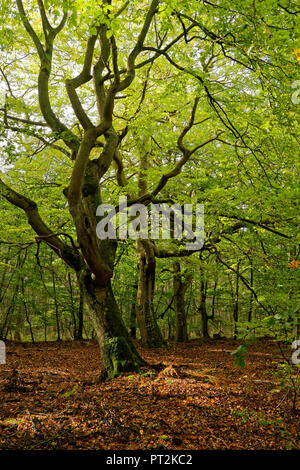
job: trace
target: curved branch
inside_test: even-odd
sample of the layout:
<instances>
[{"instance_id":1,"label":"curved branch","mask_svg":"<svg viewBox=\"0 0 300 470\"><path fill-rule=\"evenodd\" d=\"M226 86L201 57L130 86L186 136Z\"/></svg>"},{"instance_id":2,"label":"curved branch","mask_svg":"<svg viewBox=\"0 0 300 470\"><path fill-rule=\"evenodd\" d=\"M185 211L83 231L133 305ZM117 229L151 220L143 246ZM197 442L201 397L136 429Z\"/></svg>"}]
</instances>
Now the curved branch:
<instances>
[{"instance_id":1,"label":"curved branch","mask_svg":"<svg viewBox=\"0 0 300 470\"><path fill-rule=\"evenodd\" d=\"M176 164L172 170L162 176L154 190L151 192L152 197L157 195L163 188L167 183L169 179L174 177L178 175L181 171L186 162L187 162L193 153L213 141L217 139L220 133L204 142L196 146L192 149L188 149L184 144L183 140L186 135L193 126L197 107L200 98L195 98L192 110L190 119L188 123L184 128L178 138L177 143L178 147L183 155L179 161Z\"/></svg>"},{"instance_id":2,"label":"curved branch","mask_svg":"<svg viewBox=\"0 0 300 470\"><path fill-rule=\"evenodd\" d=\"M45 29L47 29L43 11L42 8L42 20L44 27L45 45L44 48L36 33L30 23L26 15L23 5L22 0L16 0L19 13L23 24L30 37L32 38L40 58L40 70L38 80L38 92L40 109L46 122L52 130L62 138L66 144L73 152L78 150L79 145L79 141L76 135L62 123L54 113L50 103L49 92L49 80L51 72L51 67L53 48L53 44L56 36L63 28L66 22L67 16L66 12L60 24L56 29L51 28L47 33Z\"/></svg>"},{"instance_id":3,"label":"curved branch","mask_svg":"<svg viewBox=\"0 0 300 470\"><path fill-rule=\"evenodd\" d=\"M45 52L43 46L34 30L31 25L26 15L23 5L22 0L16 0L20 16L23 24L26 30L32 39L36 47L38 53L41 60L45 57Z\"/></svg>"},{"instance_id":4,"label":"curved branch","mask_svg":"<svg viewBox=\"0 0 300 470\"><path fill-rule=\"evenodd\" d=\"M38 236L38 239L42 239L58 256L72 268L75 270L79 270L83 267L83 262L81 257L77 250L62 242L51 230L41 218L37 205L34 201L18 193L12 189L0 178L0 195L4 197L9 202L15 206L23 210L27 216L28 222Z\"/></svg>"},{"instance_id":5,"label":"curved branch","mask_svg":"<svg viewBox=\"0 0 300 470\"><path fill-rule=\"evenodd\" d=\"M151 4L146 16L143 26L136 43L133 49L128 57L127 64L127 74L123 81L119 84L118 91L122 91L128 87L132 82L134 78L135 74L135 61L137 57L143 49L144 42L147 35L153 18L157 10L159 4L159 0L152 0Z\"/></svg>"},{"instance_id":6,"label":"curved branch","mask_svg":"<svg viewBox=\"0 0 300 470\"><path fill-rule=\"evenodd\" d=\"M96 42L98 34L90 36L88 40L85 54L83 67L81 72L78 76L71 79L67 79L65 83L68 95L73 109L80 123L85 130L91 127L94 127L92 123L84 110L75 89L86 83L92 79L91 70L92 61Z\"/></svg>"}]
</instances>

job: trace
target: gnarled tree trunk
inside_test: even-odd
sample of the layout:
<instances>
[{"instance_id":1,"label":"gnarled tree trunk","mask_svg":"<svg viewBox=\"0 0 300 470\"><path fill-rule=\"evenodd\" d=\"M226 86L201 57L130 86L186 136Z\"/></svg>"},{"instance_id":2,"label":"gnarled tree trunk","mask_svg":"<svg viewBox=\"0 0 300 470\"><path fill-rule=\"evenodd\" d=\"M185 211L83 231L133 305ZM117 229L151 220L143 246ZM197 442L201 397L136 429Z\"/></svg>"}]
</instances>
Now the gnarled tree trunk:
<instances>
[{"instance_id":1,"label":"gnarled tree trunk","mask_svg":"<svg viewBox=\"0 0 300 470\"><path fill-rule=\"evenodd\" d=\"M101 285L92 279L89 272L85 272L84 281L85 291L89 315L94 327L101 351L101 359L102 367L100 381L107 380L117 377L120 373L137 370L139 366L145 364L145 361L141 358L132 342L129 334L124 324L112 290L110 280L105 286Z\"/></svg>"},{"instance_id":2,"label":"gnarled tree trunk","mask_svg":"<svg viewBox=\"0 0 300 470\"><path fill-rule=\"evenodd\" d=\"M108 380L118 376L121 372L135 371L145 362L139 355L124 324L111 287L111 280L113 273L115 256L117 245L115 240L97 238L96 233L97 222L95 214L101 201L101 197L98 182L103 170L101 163L92 160L87 163L81 193L75 205L68 189L67 194L70 211L73 217L76 227L79 244L87 267L84 271L83 280L85 299L87 303L89 315L94 327L100 347L102 367L100 381Z\"/></svg>"}]
</instances>

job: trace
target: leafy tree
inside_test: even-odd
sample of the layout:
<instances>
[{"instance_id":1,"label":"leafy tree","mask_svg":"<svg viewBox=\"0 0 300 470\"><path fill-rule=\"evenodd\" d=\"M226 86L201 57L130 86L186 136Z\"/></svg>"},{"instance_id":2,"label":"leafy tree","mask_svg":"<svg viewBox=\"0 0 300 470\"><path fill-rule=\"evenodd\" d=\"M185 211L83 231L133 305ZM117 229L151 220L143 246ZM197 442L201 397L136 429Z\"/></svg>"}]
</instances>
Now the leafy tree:
<instances>
[{"instance_id":1,"label":"leafy tree","mask_svg":"<svg viewBox=\"0 0 300 470\"><path fill-rule=\"evenodd\" d=\"M102 380L112 378L125 371L135 370L144 363L132 341L120 311L120 283L112 279L115 273L129 284L138 285L135 308L143 342L149 346L162 346L164 341L158 326L158 317L175 308L177 321L177 340L187 338L186 326L178 326L187 313L183 311L183 275L175 260L173 307L168 297L163 308L153 306L160 286L154 289L158 261L163 271L171 258L195 265L190 304L202 319L203 336L209 336L209 320L216 326L216 304L222 295L230 296L236 336L244 311L252 323L255 315L289 317L294 309L294 290L288 287L292 271L286 265L297 258L295 239L296 178L294 157L298 149L297 108L291 100L291 85L298 71L295 57L297 17L292 3L273 0L258 2L234 0L218 2L176 0L140 2L61 0L2 1L1 18L1 72L3 83L1 150L5 163L0 191L6 201L23 210L38 244L44 243L73 271L85 298L90 318L101 348ZM137 240L138 271L137 282L127 282L133 271L119 258L124 242L96 237L97 207L102 203L117 204L119 195L127 195L130 207L134 202L149 204L163 201L205 203L205 244L195 255L176 240ZM57 300L56 277L51 271L57 335L62 324ZM274 300L275 286L284 276L284 291ZM135 286L131 287L127 311L131 313ZM22 218L22 236L32 237ZM276 258L287 268L284 275L276 267ZM26 292L26 278L15 284ZM289 308L281 308L285 299Z\"/></svg>"}]
</instances>

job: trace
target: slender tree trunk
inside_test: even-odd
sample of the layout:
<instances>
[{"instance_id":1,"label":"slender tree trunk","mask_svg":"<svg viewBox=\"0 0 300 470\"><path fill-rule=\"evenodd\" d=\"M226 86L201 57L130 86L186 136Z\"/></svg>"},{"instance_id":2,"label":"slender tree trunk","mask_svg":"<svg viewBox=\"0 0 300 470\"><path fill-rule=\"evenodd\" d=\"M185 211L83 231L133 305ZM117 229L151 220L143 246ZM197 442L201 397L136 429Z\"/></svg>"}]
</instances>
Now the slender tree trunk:
<instances>
[{"instance_id":1,"label":"slender tree trunk","mask_svg":"<svg viewBox=\"0 0 300 470\"><path fill-rule=\"evenodd\" d=\"M138 240L137 243L138 269L138 286L136 306L136 316L141 336L142 343L144 347L153 348L165 347L166 343L161 333L154 315L153 306L153 301L155 278L155 273L156 263L154 251L152 244L149 240Z\"/></svg>"},{"instance_id":2,"label":"slender tree trunk","mask_svg":"<svg viewBox=\"0 0 300 470\"><path fill-rule=\"evenodd\" d=\"M48 338L47 335L47 317L48 305L48 301L47 297L44 296L44 310L43 314L44 328L44 341L46 342Z\"/></svg>"},{"instance_id":3,"label":"slender tree trunk","mask_svg":"<svg viewBox=\"0 0 300 470\"><path fill-rule=\"evenodd\" d=\"M60 325L59 318L59 314L57 298L56 287L55 274L52 261L53 261L53 254L51 251L50 255L51 263L52 283L53 289L53 293L55 309L55 314L57 333L57 341L61 341Z\"/></svg>"},{"instance_id":4,"label":"slender tree trunk","mask_svg":"<svg viewBox=\"0 0 300 470\"><path fill-rule=\"evenodd\" d=\"M77 313L78 327L76 333L76 339L78 340L82 340L83 338L83 325L84 305L84 286L83 281L80 275L81 274L77 274L77 278L79 286L79 304Z\"/></svg>"},{"instance_id":5,"label":"slender tree trunk","mask_svg":"<svg viewBox=\"0 0 300 470\"><path fill-rule=\"evenodd\" d=\"M6 276L8 269L9 265L8 264L9 259L9 255L11 248L9 246L6 258L4 260L4 267L1 278L0 285L0 304L1 304L4 297L12 279L14 272L14 270L11 270L11 274L9 279L5 287Z\"/></svg>"},{"instance_id":6,"label":"slender tree trunk","mask_svg":"<svg viewBox=\"0 0 300 470\"><path fill-rule=\"evenodd\" d=\"M74 339L78 339L76 338L77 334L77 323L75 315L74 301L73 296L73 292L72 281L70 273L68 272L67 276L68 280L68 285L70 298L71 308L71 313L73 321L73 334L71 333Z\"/></svg>"},{"instance_id":7,"label":"slender tree trunk","mask_svg":"<svg viewBox=\"0 0 300 470\"><path fill-rule=\"evenodd\" d=\"M215 279L214 283L213 294L212 300L211 313L211 318L214 319L215 313L216 294L216 292L218 284L218 279Z\"/></svg>"},{"instance_id":8,"label":"slender tree trunk","mask_svg":"<svg viewBox=\"0 0 300 470\"><path fill-rule=\"evenodd\" d=\"M249 306L248 317L248 322L250 322L252 321L252 317L254 300L253 292L250 292ZM252 260L251 260L249 256L250 264L250 287L253 289L254 280L253 266Z\"/></svg>"},{"instance_id":9,"label":"slender tree trunk","mask_svg":"<svg viewBox=\"0 0 300 470\"><path fill-rule=\"evenodd\" d=\"M136 339L136 308L137 290L138 285L134 285L135 289L134 291L133 298L131 306L130 317L130 334L131 338Z\"/></svg>"},{"instance_id":10,"label":"slender tree trunk","mask_svg":"<svg viewBox=\"0 0 300 470\"><path fill-rule=\"evenodd\" d=\"M32 343L36 343L35 342L32 325L30 320L29 313L25 297L25 291L24 282L24 278L22 278L21 281L22 294L23 298L23 302L25 314L26 320L29 326Z\"/></svg>"},{"instance_id":11,"label":"slender tree trunk","mask_svg":"<svg viewBox=\"0 0 300 470\"><path fill-rule=\"evenodd\" d=\"M16 305L14 309L14 316L16 320L12 328L11 333L15 342L22 342L22 333L21 335L24 325L24 320L25 320L22 308L20 308L20 305Z\"/></svg>"},{"instance_id":12,"label":"slender tree trunk","mask_svg":"<svg viewBox=\"0 0 300 470\"><path fill-rule=\"evenodd\" d=\"M14 310L16 302L16 299L19 291L20 283L20 273L24 265L27 255L27 250L25 250L25 253L23 259L22 259L20 254L19 253L16 265L16 283L11 300L10 304L6 312L5 318L3 323L0 329L0 339L2 338L6 338L10 327L9 323L9 319L10 313ZM6 332L5 334L5 330L6 328Z\"/></svg>"},{"instance_id":13,"label":"slender tree trunk","mask_svg":"<svg viewBox=\"0 0 300 470\"><path fill-rule=\"evenodd\" d=\"M200 267L201 276L200 289L200 303L199 310L201 315L202 325L202 336L205 338L210 338L208 326L208 322L211 317L207 314L206 304L206 300L207 282L205 282L204 275L204 271L202 267Z\"/></svg>"},{"instance_id":14,"label":"slender tree trunk","mask_svg":"<svg viewBox=\"0 0 300 470\"><path fill-rule=\"evenodd\" d=\"M186 316L185 301L185 294L188 287L191 281L191 274L187 275L186 279L184 281L182 277L180 262L176 261L173 264L173 285L174 299L175 319L176 325L175 342L184 342L188 341L187 320Z\"/></svg>"},{"instance_id":15,"label":"slender tree trunk","mask_svg":"<svg viewBox=\"0 0 300 470\"><path fill-rule=\"evenodd\" d=\"M168 315L168 340L170 341L174 340L173 328L172 319L171 320L169 313Z\"/></svg>"},{"instance_id":16,"label":"slender tree trunk","mask_svg":"<svg viewBox=\"0 0 300 470\"><path fill-rule=\"evenodd\" d=\"M70 273L68 273L68 284L70 296L71 304L71 312L73 320L73 338L76 340L83 340L83 318L84 296L84 288L80 273L81 272L76 272L76 276L79 289L79 303L78 307L77 314L76 313L73 290L72 279Z\"/></svg>"},{"instance_id":17,"label":"slender tree trunk","mask_svg":"<svg viewBox=\"0 0 300 470\"><path fill-rule=\"evenodd\" d=\"M157 323L154 312L153 303L155 280L156 260L153 245L150 240L144 239L138 239L136 245L138 264L138 285L136 305L136 317L140 332L143 346L151 348L160 347L165 347L166 344ZM144 195L147 191L148 185L147 176L147 172L149 168L149 142L145 141L141 141L141 153L140 158L138 180L139 196Z\"/></svg>"},{"instance_id":18,"label":"slender tree trunk","mask_svg":"<svg viewBox=\"0 0 300 470\"><path fill-rule=\"evenodd\" d=\"M14 290L10 303L7 309L6 314L4 318L4 320L0 328L0 339L6 338L8 330L7 330L5 334L5 329L9 328L8 327L10 312L14 310L16 299L18 293L19 287L19 281L17 281Z\"/></svg>"},{"instance_id":19,"label":"slender tree trunk","mask_svg":"<svg viewBox=\"0 0 300 470\"><path fill-rule=\"evenodd\" d=\"M237 325L239 314L239 273L240 263L239 261L237 265L236 278L235 295L234 312L234 316L233 314L234 320L234 339L238 338L237 337Z\"/></svg>"}]
</instances>

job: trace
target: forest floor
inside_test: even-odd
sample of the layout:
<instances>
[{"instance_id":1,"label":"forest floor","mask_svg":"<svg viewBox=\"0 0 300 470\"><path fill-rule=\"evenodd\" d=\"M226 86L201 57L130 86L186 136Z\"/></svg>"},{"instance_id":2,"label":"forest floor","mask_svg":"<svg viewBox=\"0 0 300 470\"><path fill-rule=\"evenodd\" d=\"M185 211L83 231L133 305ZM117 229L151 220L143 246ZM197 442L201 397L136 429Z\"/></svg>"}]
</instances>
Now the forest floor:
<instances>
[{"instance_id":1,"label":"forest floor","mask_svg":"<svg viewBox=\"0 0 300 470\"><path fill-rule=\"evenodd\" d=\"M165 450L176 449L299 449L299 410L292 413L292 398L280 384L280 379L276 374L283 360L275 343L268 339L261 339L251 346L243 370L234 366L234 358L230 353L240 343L227 339L213 340L193 340L188 343L171 347L167 350L144 350L139 347L142 356L152 364L163 363L166 368L159 372L145 367L140 374L126 374L108 383L96 384L100 372L98 347L95 341L86 341L13 344L7 344L7 363L0 366L0 449L104 449L108 450L131 449ZM292 353L287 351L287 358Z\"/></svg>"}]
</instances>

